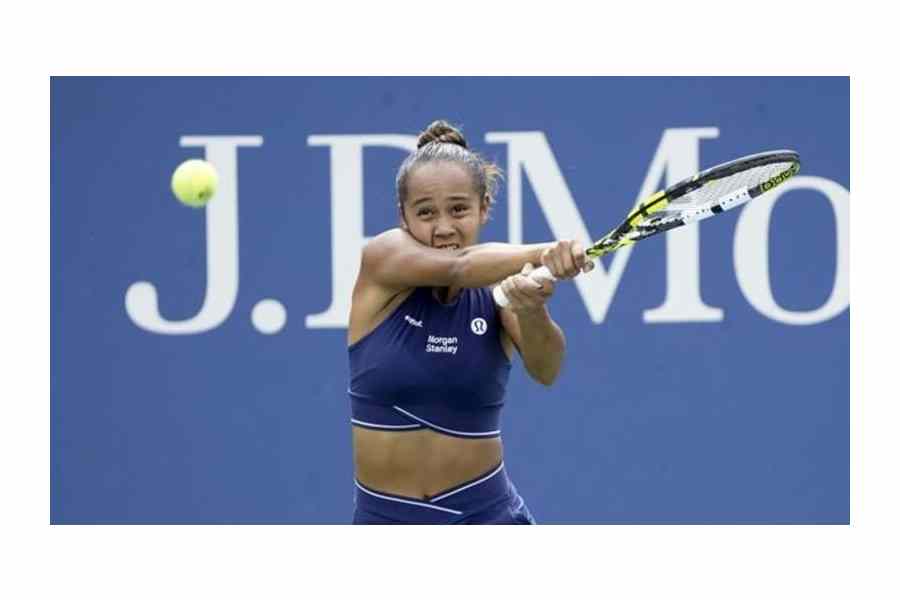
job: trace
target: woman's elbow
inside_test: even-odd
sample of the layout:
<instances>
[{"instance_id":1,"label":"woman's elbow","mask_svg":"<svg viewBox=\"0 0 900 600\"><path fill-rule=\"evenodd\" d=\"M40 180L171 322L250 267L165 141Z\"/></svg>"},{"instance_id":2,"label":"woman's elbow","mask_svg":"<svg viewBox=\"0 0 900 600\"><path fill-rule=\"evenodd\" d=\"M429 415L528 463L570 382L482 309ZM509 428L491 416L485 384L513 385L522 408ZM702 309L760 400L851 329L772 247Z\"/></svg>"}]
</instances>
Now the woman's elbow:
<instances>
[{"instance_id":1,"label":"woman's elbow","mask_svg":"<svg viewBox=\"0 0 900 600\"><path fill-rule=\"evenodd\" d=\"M466 255L457 257L452 263L448 275L448 286L459 288L474 287L471 283L471 261Z\"/></svg>"},{"instance_id":2,"label":"woman's elbow","mask_svg":"<svg viewBox=\"0 0 900 600\"><path fill-rule=\"evenodd\" d=\"M553 385L557 379L559 374L559 370L546 370L544 371L537 371L531 373L532 378L537 382L546 387L549 387Z\"/></svg>"}]
</instances>

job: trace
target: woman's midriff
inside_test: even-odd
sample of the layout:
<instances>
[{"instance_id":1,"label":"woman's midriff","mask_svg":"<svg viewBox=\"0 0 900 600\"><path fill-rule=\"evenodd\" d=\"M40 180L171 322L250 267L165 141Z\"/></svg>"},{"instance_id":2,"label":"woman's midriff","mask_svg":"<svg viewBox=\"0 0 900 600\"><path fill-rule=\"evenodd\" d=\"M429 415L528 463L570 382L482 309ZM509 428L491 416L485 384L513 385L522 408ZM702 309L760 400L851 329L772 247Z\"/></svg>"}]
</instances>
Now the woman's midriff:
<instances>
[{"instance_id":1,"label":"woman's midriff","mask_svg":"<svg viewBox=\"0 0 900 600\"><path fill-rule=\"evenodd\" d=\"M499 464L502 459L502 443L499 437L483 439L472 439L449 436L427 429L402 432L390 432L374 430L353 426L353 443L356 478L365 486L391 494L424 499L477 477Z\"/></svg>"}]
</instances>

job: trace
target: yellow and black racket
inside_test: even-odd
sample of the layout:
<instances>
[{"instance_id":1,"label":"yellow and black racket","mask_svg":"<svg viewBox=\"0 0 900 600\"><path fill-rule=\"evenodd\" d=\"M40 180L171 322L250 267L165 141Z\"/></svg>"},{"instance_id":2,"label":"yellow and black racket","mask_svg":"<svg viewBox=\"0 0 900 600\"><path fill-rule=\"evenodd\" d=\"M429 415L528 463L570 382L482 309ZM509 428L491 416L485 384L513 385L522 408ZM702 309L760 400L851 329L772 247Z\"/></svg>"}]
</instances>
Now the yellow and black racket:
<instances>
[{"instance_id":1,"label":"yellow and black racket","mask_svg":"<svg viewBox=\"0 0 900 600\"><path fill-rule=\"evenodd\" d=\"M799 154L790 150L778 150L747 156L710 168L654 194L638 204L618 227L608 233L585 251L589 259L596 259L620 248L660 233L719 214L738 206L776 187L799 171L800 163ZM553 281L554 278L547 267L543 266L530 273L529 277L536 281ZM499 285L493 289L494 298L499 307L507 306L509 301Z\"/></svg>"}]
</instances>

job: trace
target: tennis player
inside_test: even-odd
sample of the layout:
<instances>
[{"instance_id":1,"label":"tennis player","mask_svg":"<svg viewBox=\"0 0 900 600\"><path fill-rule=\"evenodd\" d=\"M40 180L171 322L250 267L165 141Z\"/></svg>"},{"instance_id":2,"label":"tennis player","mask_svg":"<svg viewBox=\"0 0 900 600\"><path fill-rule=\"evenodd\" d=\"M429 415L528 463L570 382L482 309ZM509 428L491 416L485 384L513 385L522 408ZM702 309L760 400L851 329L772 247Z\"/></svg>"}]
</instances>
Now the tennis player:
<instances>
[{"instance_id":1,"label":"tennis player","mask_svg":"<svg viewBox=\"0 0 900 600\"><path fill-rule=\"evenodd\" d=\"M581 243L570 241L531 245L479 244L479 235L488 218L500 174L499 168L469 149L461 132L445 121L435 121L419 137L416 151L402 163L396 178L400 226L376 236L364 247L359 275L353 293L348 335L355 477L355 524L532 524L536 522L505 472L499 422L513 353L518 351L531 378L550 386L559 373L565 350L564 336L545 306L555 289L551 282L539 284L526 277L536 264L545 264L557 279L569 279L592 268ZM499 283L511 302L499 310L492 299L490 286Z\"/></svg>"}]
</instances>

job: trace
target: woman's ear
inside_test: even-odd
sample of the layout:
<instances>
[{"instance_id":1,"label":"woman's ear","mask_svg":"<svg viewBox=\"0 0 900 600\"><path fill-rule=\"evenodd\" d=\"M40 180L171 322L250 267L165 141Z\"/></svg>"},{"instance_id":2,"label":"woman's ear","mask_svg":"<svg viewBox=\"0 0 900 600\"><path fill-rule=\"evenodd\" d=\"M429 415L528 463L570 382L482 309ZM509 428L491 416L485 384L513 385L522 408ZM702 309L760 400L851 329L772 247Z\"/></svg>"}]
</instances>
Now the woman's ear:
<instances>
[{"instance_id":1,"label":"woman's ear","mask_svg":"<svg viewBox=\"0 0 900 600\"><path fill-rule=\"evenodd\" d=\"M398 202L397 206L398 210L400 227L404 230L408 230L408 225L407 225L402 205Z\"/></svg>"},{"instance_id":2,"label":"woman's ear","mask_svg":"<svg viewBox=\"0 0 900 600\"><path fill-rule=\"evenodd\" d=\"M485 225L489 217L491 202L491 197L487 195L483 197L480 203L480 224Z\"/></svg>"}]
</instances>

